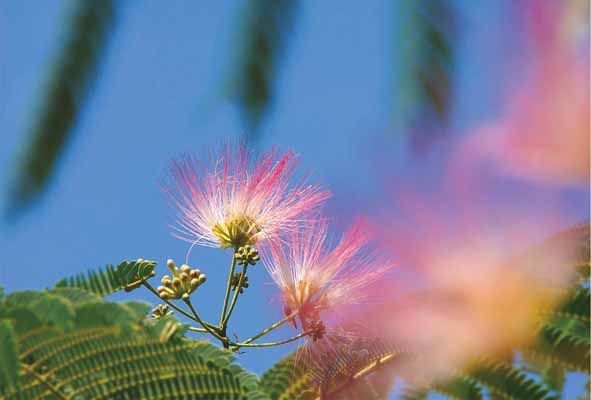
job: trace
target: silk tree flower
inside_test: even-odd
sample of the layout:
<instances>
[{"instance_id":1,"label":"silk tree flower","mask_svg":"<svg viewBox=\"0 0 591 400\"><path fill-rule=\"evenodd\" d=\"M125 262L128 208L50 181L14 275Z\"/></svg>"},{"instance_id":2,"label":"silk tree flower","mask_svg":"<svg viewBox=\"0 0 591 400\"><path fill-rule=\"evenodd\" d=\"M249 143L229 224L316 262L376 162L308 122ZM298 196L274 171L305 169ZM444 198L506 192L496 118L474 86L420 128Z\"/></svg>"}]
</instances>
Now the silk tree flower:
<instances>
[{"instance_id":1,"label":"silk tree flower","mask_svg":"<svg viewBox=\"0 0 591 400\"><path fill-rule=\"evenodd\" d=\"M498 118L481 126L467 139L463 151L465 157L486 162L501 174L536 183L566 186L588 186L590 173L589 166L589 50L588 34L583 35L583 41L569 30L588 30L587 11L583 5L579 11L570 6L576 2L553 2L528 0L519 3L523 15L521 23L524 27L529 56L525 65L525 79L513 87L507 98Z\"/></svg>"},{"instance_id":2,"label":"silk tree flower","mask_svg":"<svg viewBox=\"0 0 591 400\"><path fill-rule=\"evenodd\" d=\"M497 201L488 207L482 200L482 189L468 181L452 180L444 183L452 187L434 191L431 187L427 197L402 191L398 182L393 200L395 205L373 222L377 233L383 241L384 251L391 251L400 265L401 276L408 276L408 287L389 292L395 295L376 308L368 310L356 320L371 331L380 333L387 340L420 357L408 358L398 364L399 376L415 382L446 381L454 371L469 369L477 357L500 358L510 357L514 348L524 349L535 342L538 329L549 315L549 311L561 303L577 277L574 265L579 262L578 247L588 228L578 227L540 242L540 235L568 222L558 211L545 206L541 211L530 205L526 210L513 208L515 202ZM514 194L509 198L523 200ZM454 190L461 186L463 191Z\"/></svg>"},{"instance_id":3,"label":"silk tree flower","mask_svg":"<svg viewBox=\"0 0 591 400\"><path fill-rule=\"evenodd\" d=\"M380 259L371 251L369 235L361 222L355 223L343 236L338 244L331 249L327 244L327 225L325 221L320 221L315 224L302 225L299 231L293 231L285 241L272 244L262 251L263 264L280 289L286 316L297 312L303 331L311 331L313 339L319 339L324 332L324 323L339 317L356 305L361 305L371 300L372 287L382 282L392 265ZM291 326L298 328L294 319Z\"/></svg>"},{"instance_id":4,"label":"silk tree flower","mask_svg":"<svg viewBox=\"0 0 591 400\"><path fill-rule=\"evenodd\" d=\"M174 236L189 242L210 247L233 248L254 244L262 240L278 239L282 233L292 231L297 223L315 219L314 213L329 196L329 192L322 190L318 185L306 183L304 179L293 182L299 156L292 151L280 153L276 148L257 156L243 145L224 145L219 151L210 153L209 159L204 164L193 156L187 155L171 163L169 180L164 189L178 213Z\"/></svg>"}]
</instances>

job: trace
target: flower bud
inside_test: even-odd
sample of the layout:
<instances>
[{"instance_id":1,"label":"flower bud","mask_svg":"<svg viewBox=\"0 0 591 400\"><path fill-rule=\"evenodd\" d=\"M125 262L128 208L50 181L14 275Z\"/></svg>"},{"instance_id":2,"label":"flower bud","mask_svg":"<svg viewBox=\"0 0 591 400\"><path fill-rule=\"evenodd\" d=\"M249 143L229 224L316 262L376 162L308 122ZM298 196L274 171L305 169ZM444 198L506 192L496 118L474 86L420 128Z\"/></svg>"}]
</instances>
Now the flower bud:
<instances>
[{"instance_id":1,"label":"flower bud","mask_svg":"<svg viewBox=\"0 0 591 400\"><path fill-rule=\"evenodd\" d=\"M194 269L196 270L191 270L190 273L190 277L194 279L198 278L200 275L200 270L198 269Z\"/></svg>"},{"instance_id":2,"label":"flower bud","mask_svg":"<svg viewBox=\"0 0 591 400\"><path fill-rule=\"evenodd\" d=\"M180 280L183 282L187 282L189 279L189 275L187 273L183 272L180 275Z\"/></svg>"},{"instance_id":3,"label":"flower bud","mask_svg":"<svg viewBox=\"0 0 591 400\"><path fill-rule=\"evenodd\" d=\"M170 295L166 292L160 292L159 295L160 298L164 300L168 300L170 297Z\"/></svg>"},{"instance_id":4,"label":"flower bud","mask_svg":"<svg viewBox=\"0 0 591 400\"><path fill-rule=\"evenodd\" d=\"M177 289L181 287L182 285L182 283L180 279L175 277L172 281L172 285Z\"/></svg>"},{"instance_id":5,"label":"flower bud","mask_svg":"<svg viewBox=\"0 0 591 400\"><path fill-rule=\"evenodd\" d=\"M181 271L182 273L189 274L191 270L189 266L185 264L183 266L182 264Z\"/></svg>"},{"instance_id":6,"label":"flower bud","mask_svg":"<svg viewBox=\"0 0 591 400\"><path fill-rule=\"evenodd\" d=\"M176 277L177 277L179 273L179 271L174 262L172 259L168 259L170 260L167 260L167 266L175 278Z\"/></svg>"},{"instance_id":7,"label":"flower bud","mask_svg":"<svg viewBox=\"0 0 591 400\"><path fill-rule=\"evenodd\" d=\"M206 280L206 276L205 274L201 274L198 279L199 283L199 284L203 284Z\"/></svg>"},{"instance_id":8,"label":"flower bud","mask_svg":"<svg viewBox=\"0 0 591 400\"><path fill-rule=\"evenodd\" d=\"M190 285L192 289L196 289L199 285L200 284L198 279L193 279L190 281Z\"/></svg>"}]
</instances>

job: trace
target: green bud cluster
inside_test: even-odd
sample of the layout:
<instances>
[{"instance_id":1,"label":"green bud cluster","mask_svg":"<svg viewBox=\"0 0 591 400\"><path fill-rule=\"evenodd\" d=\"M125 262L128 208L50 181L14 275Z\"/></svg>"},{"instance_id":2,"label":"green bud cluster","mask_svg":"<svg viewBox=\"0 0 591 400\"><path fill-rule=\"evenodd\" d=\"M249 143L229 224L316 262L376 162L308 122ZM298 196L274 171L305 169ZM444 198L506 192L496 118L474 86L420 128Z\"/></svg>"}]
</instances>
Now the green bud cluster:
<instances>
[{"instance_id":1,"label":"green bud cluster","mask_svg":"<svg viewBox=\"0 0 591 400\"><path fill-rule=\"evenodd\" d=\"M249 265L249 264L254 266L260 259L258 251L254 248L249 245L246 245L241 247L237 250L235 254L236 260L239 265Z\"/></svg>"},{"instance_id":2,"label":"green bud cluster","mask_svg":"<svg viewBox=\"0 0 591 400\"><path fill-rule=\"evenodd\" d=\"M235 273L232 278L231 282L232 288L232 290L236 290L240 280L241 273ZM248 278L249 277L245 275L242 280L242 282L239 289L239 293L242 294L244 289L249 287Z\"/></svg>"},{"instance_id":3,"label":"green bud cluster","mask_svg":"<svg viewBox=\"0 0 591 400\"><path fill-rule=\"evenodd\" d=\"M182 298L184 295L188 296L206 281L206 275L201 273L199 269L192 269L187 265L182 265L180 269L175 265L174 260L168 260L167 265L172 274L172 277L165 275L161 281L162 285L157 288L159 297L165 300Z\"/></svg>"},{"instance_id":4,"label":"green bud cluster","mask_svg":"<svg viewBox=\"0 0 591 400\"><path fill-rule=\"evenodd\" d=\"M159 304L159 305L155 307L152 311L152 317L156 318L158 319L163 317L172 315L174 313L171 311L169 311L169 306L166 304Z\"/></svg>"}]
</instances>

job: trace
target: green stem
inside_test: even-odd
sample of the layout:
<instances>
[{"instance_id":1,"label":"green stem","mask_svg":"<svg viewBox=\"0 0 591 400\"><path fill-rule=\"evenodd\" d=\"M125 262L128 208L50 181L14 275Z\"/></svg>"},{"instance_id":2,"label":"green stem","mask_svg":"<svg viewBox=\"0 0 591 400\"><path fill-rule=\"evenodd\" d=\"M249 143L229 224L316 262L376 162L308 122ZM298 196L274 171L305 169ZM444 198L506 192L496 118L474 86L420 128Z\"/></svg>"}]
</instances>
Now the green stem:
<instances>
[{"instance_id":1,"label":"green stem","mask_svg":"<svg viewBox=\"0 0 591 400\"><path fill-rule=\"evenodd\" d=\"M291 338L279 341L263 343L233 343L231 345L231 350L237 350L242 347L268 347L277 346L289 343L295 341L312 333L314 331L307 331L299 334Z\"/></svg>"},{"instance_id":2,"label":"green stem","mask_svg":"<svg viewBox=\"0 0 591 400\"><path fill-rule=\"evenodd\" d=\"M227 324L233 311L236 304L239 293L242 286L243 281L246 275L248 264L245 264L242 271L231 302L230 307L223 322L222 323L222 327L225 327Z\"/></svg>"},{"instance_id":3,"label":"green stem","mask_svg":"<svg viewBox=\"0 0 591 400\"><path fill-rule=\"evenodd\" d=\"M226 310L229 298L231 288L231 284L234 273L236 262L236 253L237 249L235 248L232 256L232 260L230 268L225 295L223 303L222 312L221 310L220 320L219 324L222 331L224 330L224 322L226 314Z\"/></svg>"},{"instance_id":4,"label":"green stem","mask_svg":"<svg viewBox=\"0 0 591 400\"><path fill-rule=\"evenodd\" d=\"M193 316L181 308L177 306L173 303L167 300L161 299L157 291L149 283L144 281L142 284L150 291L156 295L156 296L178 312L188 318L196 322L205 324L206 325L211 329L217 330L218 328L215 326L206 322L200 322L196 320Z\"/></svg>"},{"instance_id":5,"label":"green stem","mask_svg":"<svg viewBox=\"0 0 591 400\"><path fill-rule=\"evenodd\" d=\"M227 342L227 338L223 337L213 330L204 322L201 319L198 315L194 307L193 306L189 297L185 298L183 298L183 300L187 306L188 306L193 314L194 320L201 324L203 328L213 336L223 342L221 343L225 343Z\"/></svg>"},{"instance_id":6,"label":"green stem","mask_svg":"<svg viewBox=\"0 0 591 400\"><path fill-rule=\"evenodd\" d=\"M264 330L262 331L258 334L244 341L241 345L246 345L261 337L265 335L289 321L292 320L298 315L299 311L295 311L281 320L275 323Z\"/></svg>"},{"instance_id":7,"label":"green stem","mask_svg":"<svg viewBox=\"0 0 591 400\"><path fill-rule=\"evenodd\" d=\"M194 319L191 315L184 310L177 306L173 303L167 300L161 299L157 291L147 282L143 282L143 285L160 299L166 303L168 305L186 317L190 319Z\"/></svg>"},{"instance_id":8,"label":"green stem","mask_svg":"<svg viewBox=\"0 0 591 400\"><path fill-rule=\"evenodd\" d=\"M194 327L190 326L192 327L187 328L191 331L195 332L206 333L208 332L207 329L203 328Z\"/></svg>"}]
</instances>

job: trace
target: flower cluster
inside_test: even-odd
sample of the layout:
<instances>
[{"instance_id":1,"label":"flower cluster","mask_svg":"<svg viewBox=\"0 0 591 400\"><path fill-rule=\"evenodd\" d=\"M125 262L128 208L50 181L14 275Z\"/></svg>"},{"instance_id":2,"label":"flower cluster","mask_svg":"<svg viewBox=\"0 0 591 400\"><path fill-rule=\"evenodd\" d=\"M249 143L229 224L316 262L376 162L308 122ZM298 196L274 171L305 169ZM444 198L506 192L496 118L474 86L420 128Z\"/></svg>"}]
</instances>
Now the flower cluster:
<instances>
[{"instance_id":1,"label":"flower cluster","mask_svg":"<svg viewBox=\"0 0 591 400\"><path fill-rule=\"evenodd\" d=\"M359 304L369 297L370 287L380 281L391 265L378 259L368 249L370 241L365 229L358 223L348 230L337 245L332 247L328 245L328 225L318 210L330 194L315 184L306 184L304 180L294 181L298 156L290 151L282 153L275 149L258 157L241 145L225 145L216 153L211 153L209 162L203 163L188 155L171 164L169 181L164 188L172 204L178 211L174 235L193 244L233 249L233 261L230 270L220 325L204 324L204 329L225 335L227 321L233 310L238 296L248 287L247 267L259 261L259 251L252 246L260 247L264 266L280 289L285 316L284 321L297 328L299 322L302 330L301 337L308 336L313 343L323 338L334 321L345 308ZM164 277L157 293L164 299L177 299L194 291L204 278L198 271L183 265L180 272L169 262L173 277ZM242 272L234 273L235 265L243 266ZM230 291L235 294L230 302Z\"/></svg>"}]
</instances>

